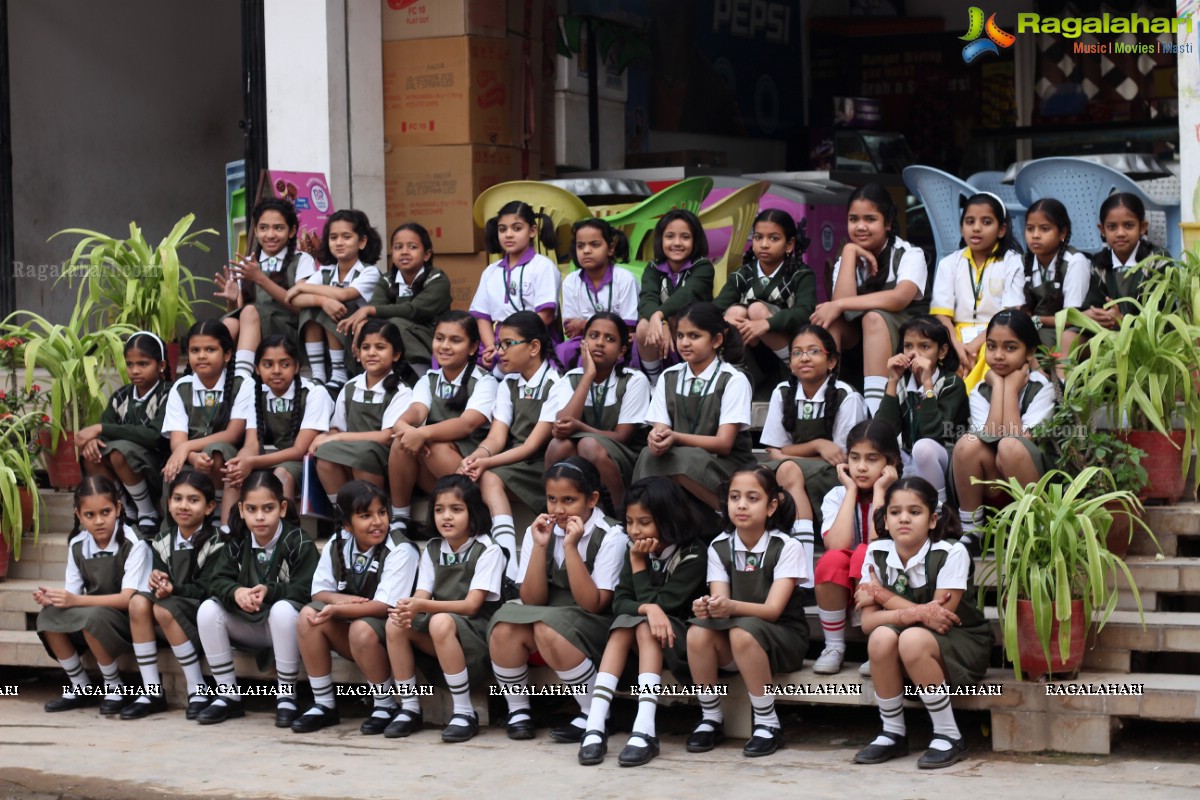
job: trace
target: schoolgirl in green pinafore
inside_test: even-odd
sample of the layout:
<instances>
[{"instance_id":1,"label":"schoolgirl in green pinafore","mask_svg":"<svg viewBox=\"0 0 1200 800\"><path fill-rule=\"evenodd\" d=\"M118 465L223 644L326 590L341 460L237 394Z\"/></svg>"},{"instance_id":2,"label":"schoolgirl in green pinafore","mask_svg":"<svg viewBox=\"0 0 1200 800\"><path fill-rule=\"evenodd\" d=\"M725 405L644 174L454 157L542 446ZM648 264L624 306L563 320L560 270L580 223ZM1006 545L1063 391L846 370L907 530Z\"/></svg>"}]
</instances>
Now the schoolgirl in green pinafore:
<instances>
[{"instance_id":1,"label":"schoolgirl in green pinafore","mask_svg":"<svg viewBox=\"0 0 1200 800\"><path fill-rule=\"evenodd\" d=\"M770 458L764 465L776 472L789 463L800 469L802 483L790 468L779 474L779 480L791 492L803 511L797 495L802 488L813 514L814 529L821 530L820 505L829 490L839 485L835 465L846 461L846 438L850 428L869 417L863 397L849 385L838 380L839 354L833 337L820 326L806 325L792 338L789 364L792 374L788 381L778 384L772 393L760 441Z\"/></svg>"}]
</instances>

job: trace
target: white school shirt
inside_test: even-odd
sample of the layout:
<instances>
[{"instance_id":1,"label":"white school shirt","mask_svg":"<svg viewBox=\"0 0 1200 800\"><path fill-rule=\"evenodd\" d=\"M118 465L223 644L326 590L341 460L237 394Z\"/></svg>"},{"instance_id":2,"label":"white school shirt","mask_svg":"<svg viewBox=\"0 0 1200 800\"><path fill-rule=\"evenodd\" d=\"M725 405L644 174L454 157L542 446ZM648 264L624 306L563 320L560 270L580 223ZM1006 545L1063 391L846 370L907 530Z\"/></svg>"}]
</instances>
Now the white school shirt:
<instances>
[{"instance_id":1,"label":"white school shirt","mask_svg":"<svg viewBox=\"0 0 1200 800\"><path fill-rule=\"evenodd\" d=\"M978 290L979 298L976 305L975 296L976 291L972 286L974 267L969 260L969 248L952 253L941 260L936 268L929 314L936 316L948 316L956 323L976 323L984 325L997 313L1005 308L1006 285L1012 278L1012 269L1023 270L1020 254L1012 251L1006 252L1002 259L989 262L983 272Z\"/></svg>"},{"instance_id":2,"label":"white school shirt","mask_svg":"<svg viewBox=\"0 0 1200 800\"><path fill-rule=\"evenodd\" d=\"M936 590L966 590L971 559L964 545L956 543L926 541L919 551L905 564L895 552L895 542L891 539L878 539L869 545L859 582L872 584L870 570L875 564L875 553L882 551L887 553L886 564L887 576L879 576L892 586L902 571L906 574L908 586L915 589L923 587L928 583L925 568L926 557L931 549L946 551L948 555L939 573Z\"/></svg>"},{"instance_id":3,"label":"white school shirt","mask_svg":"<svg viewBox=\"0 0 1200 800\"><path fill-rule=\"evenodd\" d=\"M1062 282L1063 300L1063 308L1079 308L1082 304L1090 284L1091 264L1087 256L1079 252L1073 252L1066 255ZM1023 262L1019 262L1014 266L1010 264L1008 268L1013 271L1006 281L1005 293L1003 303L1006 308L1019 308L1025 305L1025 278ZM1034 255L1035 262L1030 277L1030 287L1034 289L1043 283L1043 269ZM1048 274L1054 267L1054 260L1045 269Z\"/></svg>"},{"instance_id":4,"label":"white school shirt","mask_svg":"<svg viewBox=\"0 0 1200 800\"><path fill-rule=\"evenodd\" d=\"M308 390L305 402L304 414L299 428L325 432L329 431L330 419L334 410L334 403L325 387L311 382L306 378L301 378L301 386ZM285 394L278 398L267 384L261 384L264 397L264 413L271 412L273 403L279 404L274 413L290 413L295 399L295 382L289 383ZM247 430L257 430L257 413L252 403L248 414L245 418Z\"/></svg>"},{"instance_id":5,"label":"white school shirt","mask_svg":"<svg viewBox=\"0 0 1200 800\"><path fill-rule=\"evenodd\" d=\"M148 579L152 568L152 557L149 545L140 539L136 531L122 522L125 538L131 541L132 546L127 557L120 586L121 590L149 591ZM74 594L82 594L84 587L83 576L74 558L74 544L78 541L83 540L82 557L86 559L91 558L104 551L116 555L120 547L115 533L111 536L107 547L103 548L98 547L91 534L84 530L68 542L68 557L65 576L65 590Z\"/></svg>"},{"instance_id":6,"label":"white school shirt","mask_svg":"<svg viewBox=\"0 0 1200 800\"><path fill-rule=\"evenodd\" d=\"M560 277L557 266L547 257L537 253L530 247L520 258L517 265L510 270L505 270L506 258L496 261L485 268L468 311L478 319L499 323L509 316L521 310L540 311L557 307Z\"/></svg>"},{"instance_id":7,"label":"white school shirt","mask_svg":"<svg viewBox=\"0 0 1200 800\"><path fill-rule=\"evenodd\" d=\"M844 451L849 431L858 423L868 418L868 411L863 397L848 384L837 380L836 387L845 391L846 395L835 416L831 440ZM785 429L783 423L783 395L789 384L785 381L777 385L772 393L760 441L764 447L780 448L797 443L793 441L791 432ZM825 395L829 379L827 377L811 398L805 396L803 385L797 384L796 399L798 419L802 419L802 410L805 403L811 404L813 411L812 419L822 419L825 411Z\"/></svg>"},{"instance_id":8,"label":"white school shirt","mask_svg":"<svg viewBox=\"0 0 1200 800\"><path fill-rule=\"evenodd\" d=\"M176 431L187 432L189 428L188 423L188 413L179 390L182 385L192 386L192 406L196 408L205 407L210 397L215 404L219 406L224 397L225 378L223 372L213 389L207 389L196 374L186 375L178 379L173 385L168 397L162 431L163 436L169 439L171 433ZM254 381L243 379L232 405L230 419L248 419L254 415L253 392Z\"/></svg>"},{"instance_id":9,"label":"white school shirt","mask_svg":"<svg viewBox=\"0 0 1200 800\"><path fill-rule=\"evenodd\" d=\"M386 395L384 385L386 378L376 383L374 387L368 387L366 383L367 377L365 373L361 373L350 380L342 389L334 405L334 412L329 424L330 429L335 428L343 432L349 432L346 427L347 399L351 394L356 402L363 403L382 404ZM413 398L413 391L401 382L398 386L395 394L384 412L380 430L390 430L399 418L409 407Z\"/></svg>"},{"instance_id":10,"label":"white school shirt","mask_svg":"<svg viewBox=\"0 0 1200 800\"><path fill-rule=\"evenodd\" d=\"M887 268L888 272L885 282L893 282L898 285L901 281L908 281L917 286L917 292L912 301L922 300L928 277L928 267L923 250L896 236L893 243L893 253L897 251L902 252L898 268L893 269L893 256L889 253L888 264L878 266ZM856 286L860 289L870 273L856 265ZM841 264L840 256L834 265L832 286L836 287Z\"/></svg>"},{"instance_id":11,"label":"white school shirt","mask_svg":"<svg viewBox=\"0 0 1200 800\"><path fill-rule=\"evenodd\" d=\"M607 532L597 554L591 574L598 590L611 592L617 585L629 539L619 524L608 524L600 508L595 508L585 524L585 530L576 547L581 557L585 559L590 540L597 527ZM520 548L520 561L516 579L517 584L524 582L535 545L531 528L527 528ZM556 525L553 531L553 558L555 564L561 567L565 562L565 531Z\"/></svg>"},{"instance_id":12,"label":"white school shirt","mask_svg":"<svg viewBox=\"0 0 1200 800\"><path fill-rule=\"evenodd\" d=\"M589 320L596 312L607 311L615 313L632 326L636 326L638 315L638 298L640 286L633 274L625 268L610 264L609 269L598 290L593 293L593 285L582 268L570 273L562 281L562 318Z\"/></svg>"},{"instance_id":13,"label":"white school shirt","mask_svg":"<svg viewBox=\"0 0 1200 800\"><path fill-rule=\"evenodd\" d=\"M413 548L405 545L391 549L384 561L383 569L378 586L372 600L390 605L400 598L408 596L416 578L418 566L417 554ZM311 593L314 598L319 592L345 592L346 582L339 583L335 580L332 562L332 555L335 549L336 536L324 548L313 576ZM344 565L352 565L356 555L372 556L375 546L365 552L359 551L353 537L343 533L346 537L341 554ZM377 547L388 547L387 539ZM372 561L372 567L378 568L377 564ZM346 566L348 572L352 567Z\"/></svg>"},{"instance_id":14,"label":"white school shirt","mask_svg":"<svg viewBox=\"0 0 1200 800\"><path fill-rule=\"evenodd\" d=\"M315 284L322 284L342 288L353 288L360 296L364 304L371 303L375 287L381 276L380 272L376 267L365 265L359 260L347 274L345 280L338 280L338 264L323 265L305 282Z\"/></svg>"},{"instance_id":15,"label":"white school shirt","mask_svg":"<svg viewBox=\"0 0 1200 800\"><path fill-rule=\"evenodd\" d=\"M418 381L413 389L412 403L424 406L427 412L432 408L433 397L429 384L429 376L434 376L439 391L445 391L451 396L458 391L464 379L469 379L472 370L476 376L475 388L470 393L462 413L469 411L475 411L482 414L490 423L495 403L498 383L492 375L471 362L468 366L461 370L455 379L448 381L444 379L444 373L442 369L429 372Z\"/></svg>"},{"instance_id":16,"label":"white school shirt","mask_svg":"<svg viewBox=\"0 0 1200 800\"><path fill-rule=\"evenodd\" d=\"M799 540L778 530L772 530L764 533L753 548L747 548L739 536L729 532L722 533L713 540L708 549L707 580L710 584L714 582L731 583L730 577L720 559L719 552L728 552L731 537L733 539L734 557L731 562L734 569L744 571L748 556L753 553L762 556L766 552L770 539L774 537L781 538L784 543L774 570L773 580L788 578L803 583L811 579L813 572L811 564L805 564L804 551Z\"/></svg>"},{"instance_id":17,"label":"white school shirt","mask_svg":"<svg viewBox=\"0 0 1200 800\"><path fill-rule=\"evenodd\" d=\"M694 376L687 362L669 368L663 373L653 390L645 422L651 426L660 423L670 426L674 424L667 406L665 388L667 381L675 381L677 394L681 397L687 396L691 389L691 381L699 381L704 388L704 396L710 395L715 389L720 372L731 375L722 393L718 425L736 424L740 433L750 427L752 391L751 385L745 374L720 359L714 359L699 376Z\"/></svg>"},{"instance_id":18,"label":"white school shirt","mask_svg":"<svg viewBox=\"0 0 1200 800\"><path fill-rule=\"evenodd\" d=\"M282 271L290 253L290 248L286 247L273 257L260 253L258 260L261 271L269 275ZM300 251L298 256L295 283L305 281L317 271L316 262L310 254ZM239 288L245 282L241 279L238 280Z\"/></svg>"},{"instance_id":19,"label":"white school shirt","mask_svg":"<svg viewBox=\"0 0 1200 800\"><path fill-rule=\"evenodd\" d=\"M443 539L441 554L443 561L449 553L466 554L478 539L486 548L476 561L474 574L468 591L483 590L486 594L485 601L497 601L501 599L502 580L505 576L506 560L504 550L488 536L468 537L464 545L457 550L451 551ZM435 565L430 554L431 550L428 546L422 552L416 583L416 591L426 591L432 595L434 591L436 575Z\"/></svg>"},{"instance_id":20,"label":"white school shirt","mask_svg":"<svg viewBox=\"0 0 1200 800\"><path fill-rule=\"evenodd\" d=\"M404 278L402 273L399 269L395 270L391 284L397 288L397 299L407 297L413 297L413 292L412 285L418 282L429 270L428 266L423 266L414 278L412 284L407 283Z\"/></svg>"},{"instance_id":21,"label":"white school shirt","mask_svg":"<svg viewBox=\"0 0 1200 800\"><path fill-rule=\"evenodd\" d=\"M649 407L651 392L650 384L643 372L632 370L627 367L625 371L629 378L619 412L617 424L644 425ZM583 368L576 368L566 373L552 388L539 420L554 422L559 412L567 405L574 393L569 377L583 374ZM617 389L619 378L614 369L604 384L603 405L606 409L618 402ZM582 417L585 423L592 424L590 404L597 390L594 384L585 405Z\"/></svg>"},{"instance_id":22,"label":"white school shirt","mask_svg":"<svg viewBox=\"0 0 1200 800\"><path fill-rule=\"evenodd\" d=\"M1054 411L1055 397L1054 388L1043 374L1037 371L1031 371L1028 384L1022 391L1021 398L1033 383L1038 383L1043 385L1031 402L1028 411L1021 415L1022 426L1027 431L1049 418ZM982 432L990 411L990 402L980 393L977 386L969 395L970 425L972 432Z\"/></svg>"},{"instance_id":23,"label":"white school shirt","mask_svg":"<svg viewBox=\"0 0 1200 800\"><path fill-rule=\"evenodd\" d=\"M545 361L531 379L527 381L520 373L511 373L504 376L497 386L492 416L493 420L511 427L514 414L510 382L516 382L518 398L523 397L527 389L534 392L533 397L546 399L543 403L539 422L545 417L549 408L549 419L553 420L561 408L554 405L551 392L554 384L560 379L558 372L553 369L549 361Z\"/></svg>"},{"instance_id":24,"label":"white school shirt","mask_svg":"<svg viewBox=\"0 0 1200 800\"><path fill-rule=\"evenodd\" d=\"M822 500L821 504L822 526L821 537L825 538L829 531L834 520L845 502L846 496L846 487L839 484L828 491ZM861 513L861 504L856 502L855 519L859 527L860 538L865 544L869 533L868 520L863 520ZM867 514L871 515L874 511L873 505L868 504Z\"/></svg>"}]
</instances>

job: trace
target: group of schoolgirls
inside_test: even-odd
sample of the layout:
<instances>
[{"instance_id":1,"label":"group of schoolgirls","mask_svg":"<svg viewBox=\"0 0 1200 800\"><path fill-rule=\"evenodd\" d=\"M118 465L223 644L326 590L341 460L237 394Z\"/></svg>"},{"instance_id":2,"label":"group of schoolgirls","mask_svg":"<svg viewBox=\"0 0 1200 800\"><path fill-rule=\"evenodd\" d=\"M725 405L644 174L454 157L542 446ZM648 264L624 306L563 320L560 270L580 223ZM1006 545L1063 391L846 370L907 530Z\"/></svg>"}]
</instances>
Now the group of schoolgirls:
<instances>
[{"instance_id":1,"label":"group of schoolgirls","mask_svg":"<svg viewBox=\"0 0 1200 800\"><path fill-rule=\"evenodd\" d=\"M1028 256L1011 247L1004 204L992 195L975 195L962 210L964 250L943 260L930 282L921 252L892 234L896 211L885 191L867 185L848 204L849 241L834 269L832 301L816 305L812 274L799 258L795 222L773 210L756 219L751 253L714 305L702 227L688 211L666 214L655 231L655 261L645 272L635 321L598 300L627 294L613 268L601 275L597 265L618 255L620 239L598 223L576 225L579 288L592 305L565 319L581 365L560 377L553 363L561 352L547 325L557 314L557 267L531 250L537 226L527 205L492 221L488 234L506 257L486 269L470 313L450 312L426 292L449 290L424 229L410 223L393 232L389 275L362 266L382 249L361 212L338 212L327 227L320 268L294 249L295 217L286 202L254 210L260 252L231 266L220 289L238 308L223 321L197 323L186 341L189 374L166 389L165 348L152 334L137 334L126 345L130 384L117 392L101 423L80 433L89 476L75 501L82 533L72 538L65 590L38 589L39 630L78 690L88 685L77 652L86 642L105 675L104 711L134 718L162 709L161 694L122 695L114 656L133 648L147 686L157 683L157 624L192 685L187 715L215 723L240 714L230 641L273 655L279 676L276 724L304 732L337 722L328 653L354 658L374 687L375 709L362 731L404 737L422 725L413 685L422 657L439 666L456 704L446 741L464 741L478 730L468 691L486 651L509 704L508 735L534 735L524 684L533 652L570 684L582 686L579 717L550 735L580 745L581 764L604 759L607 711L632 649L638 650L639 714L620 764L643 764L659 752L653 714L663 667L710 687L723 669L744 672L756 716L746 755L767 755L783 744L772 700L764 691L772 673L798 668L807 650L806 591L815 589L826 641L816 671L840 670L848 605L862 609L884 732L855 759L873 764L907 753L901 702L904 676L923 686L975 683L985 671L992 639L977 609L958 600L971 584L968 548L949 544L960 523L970 546L987 498L969 477L1034 479L1046 467L1024 432L1052 412L1053 388L1032 363L1058 304L1075 302L1084 268L1083 312L1108 325L1126 311L1111 301L1135 291L1146 223L1136 198L1114 194L1101 211L1108 248L1088 264L1068 249L1069 224L1055 200L1034 204L1027 215ZM312 453L344 526L323 554L290 522L303 454ZM762 439L771 460L757 467L748 430L753 385L740 366L754 348L788 364L790 378L774 387ZM965 749L944 694L923 696L936 733L921 767L954 764ZM721 513L723 531L708 548L703 588L688 498ZM703 753L724 739L716 692L699 696L702 716L687 749ZM437 537L421 555L407 538L412 494L418 485L433 498L429 530ZM863 342L866 399L838 378L839 349ZM516 550L511 496L543 512ZM293 688L302 654L317 702L299 714ZM361 371L331 402L322 371L328 356L333 390L345 379L350 340ZM158 529L153 484L160 474L171 522L147 544L138 539ZM210 698L198 667L200 642L222 692ZM296 333L302 336L314 381L300 378ZM95 696L76 690L48 706L71 709ZM522 604L500 604L506 576L516 582ZM136 530L121 519L122 490L136 505ZM948 469L960 512L944 507ZM625 528L599 508L625 507ZM639 351L641 372L624 366L631 346ZM817 528L827 550L813 569ZM917 313L931 283L931 317ZM362 305L383 295L392 306Z\"/></svg>"}]
</instances>

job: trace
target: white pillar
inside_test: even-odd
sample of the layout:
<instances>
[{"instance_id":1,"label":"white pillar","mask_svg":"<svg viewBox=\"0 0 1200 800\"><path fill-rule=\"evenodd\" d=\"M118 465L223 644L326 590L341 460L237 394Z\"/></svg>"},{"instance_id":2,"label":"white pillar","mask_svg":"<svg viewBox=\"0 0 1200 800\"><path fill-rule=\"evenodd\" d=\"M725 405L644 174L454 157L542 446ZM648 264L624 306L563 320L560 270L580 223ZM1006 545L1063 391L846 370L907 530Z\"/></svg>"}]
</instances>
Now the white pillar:
<instances>
[{"instance_id":1,"label":"white pillar","mask_svg":"<svg viewBox=\"0 0 1200 800\"><path fill-rule=\"evenodd\" d=\"M385 220L382 139L383 128L380 5L376 0L265 0L264 17L265 23L268 167L281 170L322 172L327 176L335 207L363 209L378 226Z\"/></svg>"},{"instance_id":2,"label":"white pillar","mask_svg":"<svg viewBox=\"0 0 1200 800\"><path fill-rule=\"evenodd\" d=\"M1176 0L1179 14L1190 11L1192 15L1190 32L1186 31L1182 20L1177 33L1177 42L1180 46L1177 58L1178 67L1180 146L1180 161L1181 209L1183 222L1195 222L1200 220L1200 4L1195 0Z\"/></svg>"}]
</instances>

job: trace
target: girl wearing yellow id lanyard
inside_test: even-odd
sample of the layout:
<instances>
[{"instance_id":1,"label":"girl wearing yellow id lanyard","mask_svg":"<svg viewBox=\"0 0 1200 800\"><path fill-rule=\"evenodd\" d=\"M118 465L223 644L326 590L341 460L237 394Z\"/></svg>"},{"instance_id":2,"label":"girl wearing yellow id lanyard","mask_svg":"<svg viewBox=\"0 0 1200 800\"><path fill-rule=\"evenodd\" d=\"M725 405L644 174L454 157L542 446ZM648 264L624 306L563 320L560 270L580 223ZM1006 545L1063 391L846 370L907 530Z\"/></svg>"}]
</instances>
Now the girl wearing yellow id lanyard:
<instances>
[{"instance_id":1,"label":"girl wearing yellow id lanyard","mask_svg":"<svg viewBox=\"0 0 1200 800\"><path fill-rule=\"evenodd\" d=\"M583 333L582 366L567 372L552 390L552 405L561 409L553 419L553 438L546 451L546 466L578 455L590 461L597 467L617 509L623 506L626 485L632 475L637 457L645 443L645 421L651 393L649 381L642 373L625 367L629 329L622 317L610 312L598 312L588 321Z\"/></svg>"},{"instance_id":2,"label":"girl wearing yellow id lanyard","mask_svg":"<svg viewBox=\"0 0 1200 800\"><path fill-rule=\"evenodd\" d=\"M929 312L948 327L969 391L978 383L986 369L983 359L984 330L991 318L1003 308L1006 288L1010 282L1024 281L1021 252L1011 233L1007 210L1000 198L990 193L980 193L969 197L960 217L964 249L941 260L936 270Z\"/></svg>"},{"instance_id":3,"label":"girl wearing yellow id lanyard","mask_svg":"<svg viewBox=\"0 0 1200 800\"><path fill-rule=\"evenodd\" d=\"M585 219L574 224L573 260L577 268L564 279L562 290L562 325L567 340L557 347L559 361L568 369L578 364L584 330L593 315L602 312L615 312L629 327L637 324L638 282L632 273L616 264L629 261L628 242L624 234L600 219Z\"/></svg>"}]
</instances>

